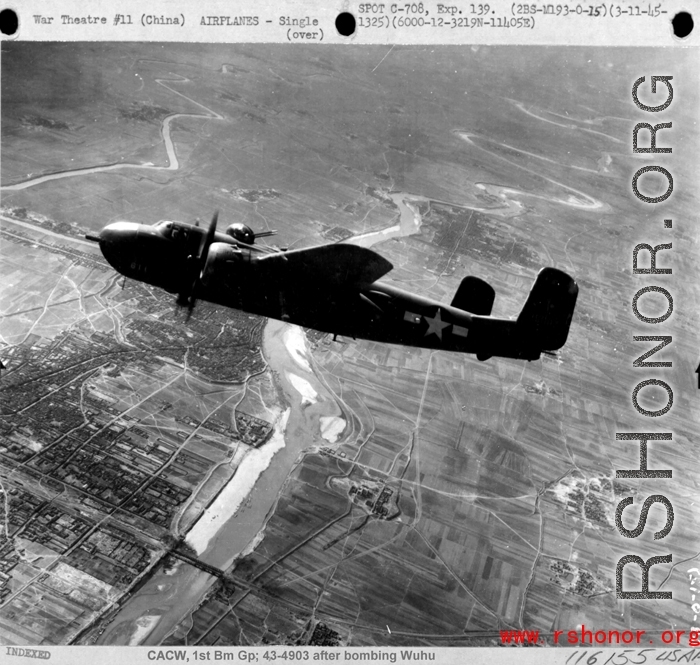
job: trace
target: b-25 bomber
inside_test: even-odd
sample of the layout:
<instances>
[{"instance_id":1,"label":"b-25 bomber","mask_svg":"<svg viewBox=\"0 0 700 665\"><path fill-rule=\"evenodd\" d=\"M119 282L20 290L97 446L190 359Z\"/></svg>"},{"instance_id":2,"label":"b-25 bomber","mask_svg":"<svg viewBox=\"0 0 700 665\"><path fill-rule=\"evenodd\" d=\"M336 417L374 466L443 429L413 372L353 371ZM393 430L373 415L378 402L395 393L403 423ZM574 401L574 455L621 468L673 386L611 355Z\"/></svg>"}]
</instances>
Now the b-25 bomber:
<instances>
[{"instance_id":1,"label":"b-25 bomber","mask_svg":"<svg viewBox=\"0 0 700 665\"><path fill-rule=\"evenodd\" d=\"M218 212L207 228L166 220L151 226L128 222L114 222L103 229L98 237L90 235L86 238L98 242L105 259L122 275L177 294L177 302L191 313L198 299L338 335L401 345L472 353L481 361L496 356L534 361L543 353L552 354L566 343L579 288L567 273L552 267L545 267L537 275L523 308L515 320L491 317L496 291L479 277L467 276L462 281L449 305L410 293L379 280L393 269L393 264L372 250L350 244L340 243L287 251L255 244L255 239L275 232L255 233L243 223L231 224L224 233L217 231Z\"/></svg>"}]
</instances>

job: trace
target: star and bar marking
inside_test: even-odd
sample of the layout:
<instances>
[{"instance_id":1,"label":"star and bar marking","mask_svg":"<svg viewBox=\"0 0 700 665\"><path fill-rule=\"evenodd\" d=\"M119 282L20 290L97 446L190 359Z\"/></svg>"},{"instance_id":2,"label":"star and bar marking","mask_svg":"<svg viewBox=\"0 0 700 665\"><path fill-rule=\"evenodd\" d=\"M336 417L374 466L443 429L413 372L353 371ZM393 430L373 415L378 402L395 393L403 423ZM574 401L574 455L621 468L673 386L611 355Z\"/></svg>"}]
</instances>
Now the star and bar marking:
<instances>
[{"instance_id":1,"label":"star and bar marking","mask_svg":"<svg viewBox=\"0 0 700 665\"><path fill-rule=\"evenodd\" d=\"M428 328L424 335L427 336L433 333L437 335L440 340L442 340L442 333L443 329L453 324L442 322L440 309L438 307L437 313L433 317L423 316L426 322L428 322Z\"/></svg>"},{"instance_id":2,"label":"star and bar marking","mask_svg":"<svg viewBox=\"0 0 700 665\"><path fill-rule=\"evenodd\" d=\"M438 338L442 341L443 330L452 325L452 334L458 336L466 338L468 335L468 329L463 327L446 322L442 320L440 307L433 316L422 315L409 311L405 311L404 320L418 325L424 319L428 324L428 328L425 333L425 337L431 334L436 334Z\"/></svg>"}]
</instances>

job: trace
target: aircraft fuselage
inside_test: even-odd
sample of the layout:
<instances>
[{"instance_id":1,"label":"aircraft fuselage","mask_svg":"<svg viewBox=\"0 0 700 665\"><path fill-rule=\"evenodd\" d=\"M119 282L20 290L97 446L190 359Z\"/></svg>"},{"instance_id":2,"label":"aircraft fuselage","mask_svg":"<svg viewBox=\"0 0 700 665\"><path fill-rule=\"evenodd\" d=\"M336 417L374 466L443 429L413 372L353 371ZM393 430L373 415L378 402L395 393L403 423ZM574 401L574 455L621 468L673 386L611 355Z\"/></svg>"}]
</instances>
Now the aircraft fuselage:
<instances>
[{"instance_id":1,"label":"aircraft fuselage","mask_svg":"<svg viewBox=\"0 0 700 665\"><path fill-rule=\"evenodd\" d=\"M233 244L224 234L216 233L196 290L195 298L337 335L411 346L474 353L481 359L496 356L533 360L539 358L542 349L530 330L516 321L472 314L464 310L407 292L383 281L358 282L358 278L343 279L344 266L322 268L307 263L307 249L260 257L249 248ZM146 226L123 222L109 226L100 235L100 246L109 263L122 275L180 294L192 279L192 271L187 269L201 242L203 229L185 225L165 226ZM389 263L369 250L352 247L353 251L362 252L359 258Z\"/></svg>"}]
</instances>

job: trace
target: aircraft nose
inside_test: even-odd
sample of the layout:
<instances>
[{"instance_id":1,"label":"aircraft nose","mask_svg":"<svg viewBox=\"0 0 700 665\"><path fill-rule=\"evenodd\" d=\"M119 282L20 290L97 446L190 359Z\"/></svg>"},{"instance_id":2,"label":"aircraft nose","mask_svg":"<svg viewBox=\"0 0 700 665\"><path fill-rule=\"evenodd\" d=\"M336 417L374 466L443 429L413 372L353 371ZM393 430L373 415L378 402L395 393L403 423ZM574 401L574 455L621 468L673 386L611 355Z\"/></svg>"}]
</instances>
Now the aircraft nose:
<instances>
[{"instance_id":1,"label":"aircraft nose","mask_svg":"<svg viewBox=\"0 0 700 665\"><path fill-rule=\"evenodd\" d=\"M139 224L130 222L116 222L105 227L101 232L99 238L100 248L105 258L113 268L122 274L128 274L132 268L137 267L131 265L135 262L138 245Z\"/></svg>"}]
</instances>

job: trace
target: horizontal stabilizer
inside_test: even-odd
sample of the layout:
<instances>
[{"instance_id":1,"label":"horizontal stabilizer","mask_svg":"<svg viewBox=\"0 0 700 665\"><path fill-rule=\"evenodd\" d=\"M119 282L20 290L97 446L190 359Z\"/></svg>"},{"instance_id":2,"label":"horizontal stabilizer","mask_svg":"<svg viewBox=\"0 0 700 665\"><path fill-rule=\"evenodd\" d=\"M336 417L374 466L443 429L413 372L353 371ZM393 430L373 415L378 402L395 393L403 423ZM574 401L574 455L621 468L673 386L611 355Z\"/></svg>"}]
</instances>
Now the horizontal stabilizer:
<instances>
[{"instance_id":1,"label":"horizontal stabilizer","mask_svg":"<svg viewBox=\"0 0 700 665\"><path fill-rule=\"evenodd\" d=\"M561 348L566 342L578 294L578 285L568 274L555 268L547 267L541 270L534 283L527 300L517 320L517 324L530 344L539 349L552 351Z\"/></svg>"},{"instance_id":2,"label":"horizontal stabilizer","mask_svg":"<svg viewBox=\"0 0 700 665\"><path fill-rule=\"evenodd\" d=\"M473 276L467 276L462 281L456 292L451 304L454 307L477 315L486 316L490 316L495 298L495 291L492 286L480 278Z\"/></svg>"},{"instance_id":3,"label":"horizontal stabilizer","mask_svg":"<svg viewBox=\"0 0 700 665\"><path fill-rule=\"evenodd\" d=\"M393 266L390 262L371 250L354 245L340 243L273 254L259 258L257 262L261 268L282 269L303 278L312 278L323 282L349 286L359 286L371 284L392 270Z\"/></svg>"}]
</instances>

